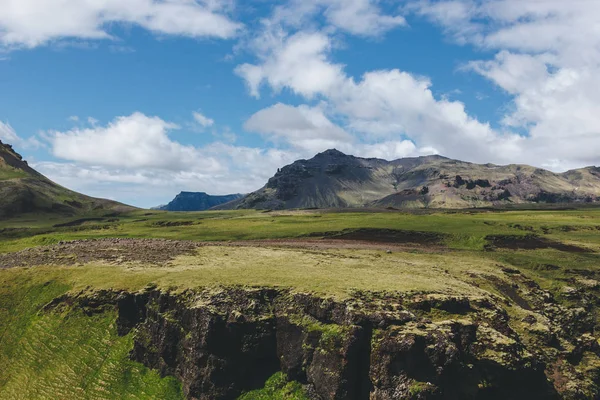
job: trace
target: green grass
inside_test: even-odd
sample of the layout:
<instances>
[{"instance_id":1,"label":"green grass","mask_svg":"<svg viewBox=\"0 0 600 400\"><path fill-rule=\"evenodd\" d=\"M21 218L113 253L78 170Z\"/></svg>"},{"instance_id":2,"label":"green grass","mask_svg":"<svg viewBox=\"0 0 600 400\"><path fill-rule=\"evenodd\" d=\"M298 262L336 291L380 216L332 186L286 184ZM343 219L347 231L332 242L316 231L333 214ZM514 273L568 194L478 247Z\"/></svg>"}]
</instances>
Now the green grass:
<instances>
[{"instance_id":1,"label":"green grass","mask_svg":"<svg viewBox=\"0 0 600 400\"><path fill-rule=\"evenodd\" d=\"M277 373L267 380L263 389L256 390L246 393L239 397L239 400L308 400L308 397L300 384L296 382L289 382L285 374L280 372Z\"/></svg>"},{"instance_id":2,"label":"green grass","mask_svg":"<svg viewBox=\"0 0 600 400\"><path fill-rule=\"evenodd\" d=\"M535 233L552 239L579 243L600 249L600 209L584 209L569 211L506 211L410 213L324 213L316 211L284 212L260 212L248 210L241 211L180 213L138 211L119 216L117 221L110 222L108 217L102 222L88 222L76 227L52 228L56 224L70 221L46 215L31 215L12 220L0 221L0 228L10 228L0 233L0 252L14 251L28 247L50 244L63 240L112 237L161 238L186 240L213 241L291 238L322 232L356 228L378 228L410 230L443 233L447 235L446 243L451 249L481 250L485 244L485 236L492 234L522 234ZM195 224L186 226L158 226L157 223L190 222Z\"/></svg>"},{"instance_id":3,"label":"green grass","mask_svg":"<svg viewBox=\"0 0 600 400\"><path fill-rule=\"evenodd\" d=\"M36 275L0 274L0 365L7 366L0 369L0 399L14 400L19 399L170 399L184 399L179 384L174 378L161 378L157 372L149 370L142 365L129 360L128 354L133 345L131 335L118 337L115 325L116 313L111 310L87 316L80 309L68 307L50 311L42 310L43 306L55 297L68 291L70 287L65 281L55 280L44 281L47 277L42 278Z\"/></svg>"},{"instance_id":4,"label":"green grass","mask_svg":"<svg viewBox=\"0 0 600 400\"><path fill-rule=\"evenodd\" d=\"M424 292L441 295L486 295L489 291L501 295L485 277L494 276L511 280L503 271L504 267L515 268L563 301L561 289L579 277L572 270L599 271L600 264L600 209L593 208L561 211L512 211L388 213L328 212L311 211L283 212L236 211L220 212L172 213L157 211L139 211L69 227L53 227L73 220L47 215L30 215L0 222L0 252L15 251L30 247L49 245L65 240L111 237L156 238L202 241L215 241L296 238L315 233L357 228L380 228L441 233L445 241L433 250L422 247L390 254L379 250L204 246L194 254L178 257L168 265L114 264L100 262L75 266L45 266L0 270L0 363L11 368L0 368L0 399L90 398L182 399L181 389L173 379L166 379L127 358L133 342L131 336L118 337L115 330L115 312L110 310L89 317L75 307L43 312L44 305L63 293L109 289L137 291L151 284L179 291L191 288L233 286L258 286L279 287L343 298L357 291ZM591 249L591 253L572 253L550 249L485 251L487 235L534 235ZM269 399L305 399L300 386L278 374L267 381L263 389L243 394L242 400ZM303 320L299 322L321 332L324 344L334 341L342 335L338 327ZM417 392L428 388L417 385L410 390Z\"/></svg>"},{"instance_id":5,"label":"green grass","mask_svg":"<svg viewBox=\"0 0 600 400\"><path fill-rule=\"evenodd\" d=\"M29 175L25 172L21 170L15 169L8 167L4 168L0 168L0 181L5 180L21 178L28 176Z\"/></svg>"}]
</instances>

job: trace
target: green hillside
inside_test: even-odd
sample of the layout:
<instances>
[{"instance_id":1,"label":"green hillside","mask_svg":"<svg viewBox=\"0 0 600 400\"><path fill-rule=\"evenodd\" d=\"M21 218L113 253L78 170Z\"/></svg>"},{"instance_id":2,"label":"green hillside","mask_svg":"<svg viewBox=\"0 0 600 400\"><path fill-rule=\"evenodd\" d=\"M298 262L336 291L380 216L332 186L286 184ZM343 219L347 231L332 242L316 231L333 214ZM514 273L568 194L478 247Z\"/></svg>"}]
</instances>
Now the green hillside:
<instances>
[{"instance_id":1,"label":"green hillside","mask_svg":"<svg viewBox=\"0 0 600 400\"><path fill-rule=\"evenodd\" d=\"M72 191L58 185L31 168L11 146L0 142L0 218L9 218L28 213L42 214L73 215L105 214L113 212L130 211L134 208L112 201L89 197Z\"/></svg>"}]
</instances>

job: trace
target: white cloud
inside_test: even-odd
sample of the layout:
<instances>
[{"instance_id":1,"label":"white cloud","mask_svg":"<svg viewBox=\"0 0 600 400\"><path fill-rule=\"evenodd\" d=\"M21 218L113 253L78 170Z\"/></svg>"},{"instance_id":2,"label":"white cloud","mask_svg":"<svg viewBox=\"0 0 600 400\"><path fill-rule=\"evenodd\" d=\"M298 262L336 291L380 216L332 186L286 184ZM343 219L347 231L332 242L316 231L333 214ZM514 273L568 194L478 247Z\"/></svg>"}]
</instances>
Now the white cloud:
<instances>
[{"instance_id":1,"label":"white cloud","mask_svg":"<svg viewBox=\"0 0 600 400\"><path fill-rule=\"evenodd\" d=\"M170 130L178 129L177 125L166 122L157 117L149 117L140 113L135 113L129 116L117 118L107 126L93 127L84 129L74 128L66 132L50 131L45 134L51 144L53 154L57 157L68 160L86 163L92 165L133 168L143 168L147 167L171 170L184 170L190 165L197 165L198 159L195 148L191 146L185 146L171 140L167 135ZM209 170L214 168L210 158L203 160L203 167Z\"/></svg>"},{"instance_id":2,"label":"white cloud","mask_svg":"<svg viewBox=\"0 0 600 400\"><path fill-rule=\"evenodd\" d=\"M248 193L262 187L278 168L293 161L299 156L295 153L272 149L262 149L229 145L222 143L214 143L201 148L195 148L199 157L212 157L220 166L215 170L206 170L193 163L186 170L172 171L156 168L122 168L107 166L98 166L65 162L34 162L33 167L54 181L68 188L93 196L105 198L114 198L126 203L144 207L150 207L170 201L179 191L202 191L212 194Z\"/></svg>"},{"instance_id":3,"label":"white cloud","mask_svg":"<svg viewBox=\"0 0 600 400\"><path fill-rule=\"evenodd\" d=\"M463 0L409 2L405 9L425 15L444 26L447 33L460 42L501 50L493 60L472 61L465 68L483 75L514 96L514 104L502 121L504 127L499 130L469 114L462 102L434 96L430 79L395 69L370 71L359 79L346 75L344 66L331 59L336 41L335 30L316 30L320 24L314 21L314 10L325 6L330 13L333 5L318 1L297 3L279 8L265 24L266 33L255 39L251 46L257 57L257 63L238 66L237 73L246 80L252 95L258 96L262 85L267 83L276 93L286 88L308 100L319 98L329 120L342 121L342 126L336 128L354 135L354 143L376 144L380 142L409 140L418 148L427 148L448 156L472 161L505 163L516 162L552 167L558 170L600 162L600 156L593 150L600 147L600 115L597 111L600 97L600 36L600 3L587 1L559 2L552 0L501 0L485 1ZM286 127L284 121L278 125L279 136L285 131L294 132L294 123L291 119ZM292 142L288 133L289 145L308 148L300 137ZM525 136L514 133L527 131Z\"/></svg>"},{"instance_id":4,"label":"white cloud","mask_svg":"<svg viewBox=\"0 0 600 400\"><path fill-rule=\"evenodd\" d=\"M36 149L44 146L42 144L34 135L26 139L19 136L10 124L0 121L0 140L4 142L5 144L9 144L27 149Z\"/></svg>"},{"instance_id":5,"label":"white cloud","mask_svg":"<svg viewBox=\"0 0 600 400\"><path fill-rule=\"evenodd\" d=\"M356 152L367 151L356 144L367 144L374 145L378 142L402 143L407 139L416 148L430 148L450 156L484 162L502 162L521 155L520 136L495 132L488 123L483 123L468 115L463 103L445 98L437 99L432 93L430 80L397 70L380 70L367 73L357 81L345 73L343 66L330 61L331 38L323 33L299 33L288 37L284 37L279 47L265 54L259 54L260 64L242 66L243 70L257 72L250 77L257 80L247 80L252 93L256 95L262 82L267 82L276 92L286 87L308 99L319 95L329 113L345 123L346 129L334 125L322 113L317 120L314 108L304 106L294 109L277 105L254 115L246 124L246 128L265 134L274 134L285 137L291 146L315 150L331 147L332 141L324 142L330 137L321 132L352 132L354 136L336 142L346 143L345 148ZM303 121L305 130L310 130L317 139L312 140L298 128L299 119ZM387 154L408 154L403 151L395 151ZM319 121L320 125L316 127L314 121ZM289 116L293 111L296 118ZM313 127L306 121L312 121Z\"/></svg>"},{"instance_id":6,"label":"white cloud","mask_svg":"<svg viewBox=\"0 0 600 400\"><path fill-rule=\"evenodd\" d=\"M341 128L330 121L318 107L310 107L303 105L296 107L279 103L253 114L244 126L246 130L259 133L265 136L275 143L279 144L283 143L303 151L316 153L328 148L340 147L353 141L353 137Z\"/></svg>"},{"instance_id":7,"label":"white cloud","mask_svg":"<svg viewBox=\"0 0 600 400\"><path fill-rule=\"evenodd\" d=\"M113 198L137 205L149 207L169 200L180 191L203 191L213 194L224 194L253 191L261 187L280 167L296 160L302 154L294 150L262 149L216 142L200 147L183 145L169 138L168 132L179 127L158 117L151 117L138 112L129 116L119 117L107 125L84 129L76 128L65 132L45 131L46 140L50 143L53 154L64 162L47 161L34 163L34 167L57 183L75 190L98 197Z\"/></svg>"},{"instance_id":8,"label":"white cloud","mask_svg":"<svg viewBox=\"0 0 600 400\"><path fill-rule=\"evenodd\" d=\"M69 118L68 116L68 121L74 122L78 122L79 121L79 117L77 116L70 116Z\"/></svg>"},{"instance_id":9,"label":"white cloud","mask_svg":"<svg viewBox=\"0 0 600 400\"><path fill-rule=\"evenodd\" d=\"M329 30L338 30L356 35L367 36L377 36L397 27L407 25L405 20L400 14L388 15L381 9L380 4L386 2L378 0L291 0L285 4L277 7L268 22L269 25L277 24L297 28L301 28L311 25L318 27L319 17L324 16L324 29Z\"/></svg>"},{"instance_id":10,"label":"white cloud","mask_svg":"<svg viewBox=\"0 0 600 400\"><path fill-rule=\"evenodd\" d=\"M245 80L253 96L258 97L261 84L266 81L273 89L278 91L287 87L296 93L307 97L311 97L318 93L326 91L337 84L342 72L342 66L330 63L327 59L327 54L331 48L330 39L324 34L317 32L309 33L301 32L285 38L282 42L272 43L262 56L263 61L260 65L244 64L236 67L236 73Z\"/></svg>"},{"instance_id":11,"label":"white cloud","mask_svg":"<svg viewBox=\"0 0 600 400\"><path fill-rule=\"evenodd\" d=\"M449 34L462 43L471 43L489 49L499 49L494 59L471 62L468 67L487 78L513 96L511 111L504 117L503 123L508 127L525 129L529 134L522 146L527 153L529 162L549 166L560 170L571 167L600 163L600 157L594 149L600 148L600 115L597 111L600 103L600 38L600 2L583 0L560 1L550 0L497 0L491 1L446 0L437 2L424 1L419 4L416 11L431 18L444 27Z\"/></svg>"},{"instance_id":12,"label":"white cloud","mask_svg":"<svg viewBox=\"0 0 600 400\"><path fill-rule=\"evenodd\" d=\"M20 138L10 124L0 121L0 141L1 139L4 143L13 144L21 140Z\"/></svg>"},{"instance_id":13,"label":"white cloud","mask_svg":"<svg viewBox=\"0 0 600 400\"><path fill-rule=\"evenodd\" d=\"M201 113L199 112L193 112L193 117L194 119L201 127L206 128L214 125L214 120L207 117Z\"/></svg>"},{"instance_id":14,"label":"white cloud","mask_svg":"<svg viewBox=\"0 0 600 400\"><path fill-rule=\"evenodd\" d=\"M227 17L224 13L224 6L218 1L174 0L96 0L92 1L74 0L0 0L0 43L6 47L24 47L31 48L46 44L52 41L64 39L83 39L87 40L108 39L112 37L108 29L111 24L133 24L159 34L200 37L232 38L242 26Z\"/></svg>"}]
</instances>

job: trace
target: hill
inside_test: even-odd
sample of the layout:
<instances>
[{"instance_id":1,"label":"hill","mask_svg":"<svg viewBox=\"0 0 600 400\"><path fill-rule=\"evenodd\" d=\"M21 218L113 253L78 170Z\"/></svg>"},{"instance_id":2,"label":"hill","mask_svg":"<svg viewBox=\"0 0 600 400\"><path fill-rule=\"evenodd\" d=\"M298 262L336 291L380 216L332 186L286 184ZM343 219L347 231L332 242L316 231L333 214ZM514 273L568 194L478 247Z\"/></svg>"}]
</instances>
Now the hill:
<instances>
[{"instance_id":1,"label":"hill","mask_svg":"<svg viewBox=\"0 0 600 400\"><path fill-rule=\"evenodd\" d=\"M215 196L202 192L180 192L169 204L162 206L156 208L158 209L168 211L203 211L211 208L243 197L243 194L235 194L219 196Z\"/></svg>"},{"instance_id":2,"label":"hill","mask_svg":"<svg viewBox=\"0 0 600 400\"><path fill-rule=\"evenodd\" d=\"M58 214L67 216L107 211L118 212L130 211L135 208L112 201L89 197L67 189L53 182L29 166L17 152L11 146L0 141L0 218L14 217L26 213L43 213Z\"/></svg>"},{"instance_id":3,"label":"hill","mask_svg":"<svg viewBox=\"0 0 600 400\"><path fill-rule=\"evenodd\" d=\"M390 161L372 158L367 159L348 155L334 149L320 153L310 160L300 160L282 168L259 190L240 199L215 208L220 209L277 209L310 208L377 207L428 208L463 208L499 206L512 204L541 203L590 203L600 201L600 168L590 167L557 174L546 170L525 165L512 165L502 166L491 164L482 165L455 160L436 155L401 159Z\"/></svg>"}]
</instances>

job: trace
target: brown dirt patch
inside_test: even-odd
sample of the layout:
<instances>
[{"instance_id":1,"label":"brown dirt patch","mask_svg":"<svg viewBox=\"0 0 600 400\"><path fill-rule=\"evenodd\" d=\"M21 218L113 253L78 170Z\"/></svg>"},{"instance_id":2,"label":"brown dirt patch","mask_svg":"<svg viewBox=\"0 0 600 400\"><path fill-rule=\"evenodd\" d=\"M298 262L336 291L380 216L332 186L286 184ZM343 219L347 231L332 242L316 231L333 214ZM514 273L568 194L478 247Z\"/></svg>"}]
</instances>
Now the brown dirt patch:
<instances>
[{"instance_id":1,"label":"brown dirt patch","mask_svg":"<svg viewBox=\"0 0 600 400\"><path fill-rule=\"evenodd\" d=\"M498 291L511 300L523 309L531 311L533 309L527 300L520 295L518 291L518 287L503 280L497 277L491 275L486 277L494 286Z\"/></svg>"},{"instance_id":2,"label":"brown dirt patch","mask_svg":"<svg viewBox=\"0 0 600 400\"><path fill-rule=\"evenodd\" d=\"M101 261L118 263L139 262L150 264L165 264L177 256L192 253L201 245L193 242L155 239L99 239L97 240L82 240L67 242L62 242L54 246L36 247L13 253L0 254L0 268L6 268L24 266L47 265L66 265L83 264L96 261Z\"/></svg>"},{"instance_id":3,"label":"brown dirt patch","mask_svg":"<svg viewBox=\"0 0 600 400\"><path fill-rule=\"evenodd\" d=\"M104 218L83 218L65 223L57 224L53 225L54 228L64 227L68 227L79 226L86 222L99 222L104 221Z\"/></svg>"},{"instance_id":4,"label":"brown dirt patch","mask_svg":"<svg viewBox=\"0 0 600 400\"><path fill-rule=\"evenodd\" d=\"M309 237L323 237L328 239L337 240L371 242L379 243L402 244L412 244L425 245L440 244L445 237L441 234L430 232L425 232L405 230L382 229L367 228L349 229L341 231L314 233Z\"/></svg>"},{"instance_id":5,"label":"brown dirt patch","mask_svg":"<svg viewBox=\"0 0 600 400\"><path fill-rule=\"evenodd\" d=\"M201 242L153 239L110 238L61 242L57 245L31 248L12 253L0 254L0 268L23 267L42 265L76 265L99 261L119 264L131 262L138 262L153 265L164 265L178 256L192 254L201 246L257 247L277 247L313 250L342 249L355 249L402 252L408 251L439 252L447 250L438 246L419 246L407 244L381 243L366 241L333 239L283 239L244 241L220 242Z\"/></svg>"},{"instance_id":6,"label":"brown dirt patch","mask_svg":"<svg viewBox=\"0 0 600 400\"><path fill-rule=\"evenodd\" d=\"M555 249L561 251L577 253L588 253L593 251L589 249L573 245L566 244L556 241L534 235L527 235L523 236L515 235L492 235L485 237L489 244L486 248L488 250L493 250L494 248L534 250L537 249Z\"/></svg>"}]
</instances>

